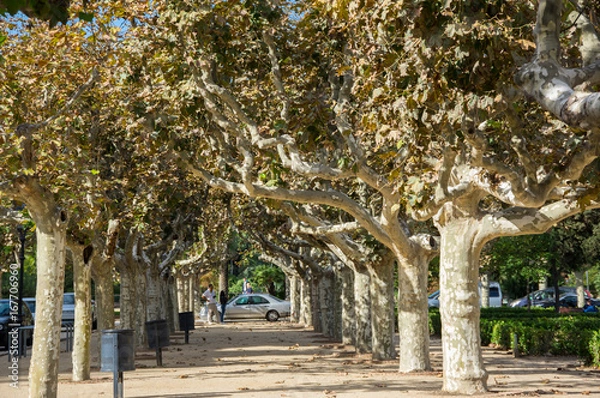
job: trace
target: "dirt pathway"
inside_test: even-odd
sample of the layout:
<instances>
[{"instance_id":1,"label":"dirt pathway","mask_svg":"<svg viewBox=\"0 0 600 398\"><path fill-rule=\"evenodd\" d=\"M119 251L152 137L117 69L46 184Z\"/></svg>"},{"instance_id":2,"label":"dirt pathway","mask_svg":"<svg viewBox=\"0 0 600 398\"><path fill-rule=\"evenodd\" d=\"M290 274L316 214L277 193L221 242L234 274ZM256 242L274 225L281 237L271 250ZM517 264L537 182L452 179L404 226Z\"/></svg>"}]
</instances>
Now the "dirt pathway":
<instances>
[{"instance_id":1,"label":"dirt pathway","mask_svg":"<svg viewBox=\"0 0 600 398\"><path fill-rule=\"evenodd\" d=\"M185 344L182 331L171 336L171 345L163 350L163 368L157 368L154 351L139 349L136 358L136 370L124 373L124 397L202 397L211 398L226 397L255 398L284 397L366 397L437 397L447 395L440 392L442 385L440 340L432 340L432 356L433 372L404 375L397 373L397 361L372 362L369 356L355 355L351 346L343 346L309 330L284 321L272 324L265 322L236 322L206 327L201 324L190 335L189 344ZM514 358L506 352L485 348L484 357L490 376L488 382L491 391L481 397L562 395L600 397L600 370L580 369L576 357L550 357ZM75 383L71 381L71 354L65 351L61 355L59 386L59 398L113 397L112 373L99 372L99 358L93 358L92 380L85 382ZM21 377L18 388L10 387L8 358L3 355L0 359L0 397L27 397L29 358L21 358L19 373Z\"/></svg>"}]
</instances>

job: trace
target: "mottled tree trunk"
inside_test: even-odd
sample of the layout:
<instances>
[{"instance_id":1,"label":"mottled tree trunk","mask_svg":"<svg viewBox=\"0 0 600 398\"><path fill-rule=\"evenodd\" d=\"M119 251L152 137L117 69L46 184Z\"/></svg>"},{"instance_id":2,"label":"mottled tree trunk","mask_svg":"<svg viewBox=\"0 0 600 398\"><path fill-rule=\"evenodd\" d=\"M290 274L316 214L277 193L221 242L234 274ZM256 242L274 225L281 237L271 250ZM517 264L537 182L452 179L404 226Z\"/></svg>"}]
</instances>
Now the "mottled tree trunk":
<instances>
[{"instance_id":1,"label":"mottled tree trunk","mask_svg":"<svg viewBox=\"0 0 600 398\"><path fill-rule=\"evenodd\" d=\"M325 272L320 280L319 287L319 292L318 299L319 297L320 316L321 332L324 336L333 337L334 333L335 321L334 288L335 284L334 280L335 276L333 272Z\"/></svg>"},{"instance_id":2,"label":"mottled tree trunk","mask_svg":"<svg viewBox=\"0 0 600 398\"><path fill-rule=\"evenodd\" d=\"M481 302L480 306L484 308L489 308L489 278L487 273L481 275L481 277L480 302Z\"/></svg>"},{"instance_id":3,"label":"mottled tree trunk","mask_svg":"<svg viewBox=\"0 0 600 398\"><path fill-rule=\"evenodd\" d=\"M355 349L360 354L371 352L372 344L371 308L370 279L367 273L354 272L354 287L355 309L356 320L355 322L356 326Z\"/></svg>"},{"instance_id":4,"label":"mottled tree trunk","mask_svg":"<svg viewBox=\"0 0 600 398\"><path fill-rule=\"evenodd\" d=\"M440 310L443 324L442 335L444 381L443 390L452 393L473 394L487 391L487 373L484 367L480 345L480 312L478 286L478 274L480 247L475 243L479 227L475 219L459 218L448 222L439 228L441 236L440 279Z\"/></svg>"},{"instance_id":5,"label":"mottled tree trunk","mask_svg":"<svg viewBox=\"0 0 600 398\"><path fill-rule=\"evenodd\" d=\"M174 276L170 276L163 284L165 303L165 308L167 316L167 321L170 328L170 332L172 333L179 330L179 306L178 301L177 290Z\"/></svg>"},{"instance_id":6,"label":"mottled tree trunk","mask_svg":"<svg viewBox=\"0 0 600 398\"><path fill-rule=\"evenodd\" d=\"M166 315L164 299L165 298L163 286L164 282L159 275L158 271L154 265L150 265L146 271L146 291L147 319L148 321L161 320L166 320Z\"/></svg>"},{"instance_id":7,"label":"mottled tree trunk","mask_svg":"<svg viewBox=\"0 0 600 398\"><path fill-rule=\"evenodd\" d=\"M219 268L219 290L217 294L219 295L220 291L224 291L228 296L229 270L229 263L224 261L220 263Z\"/></svg>"},{"instance_id":8,"label":"mottled tree trunk","mask_svg":"<svg viewBox=\"0 0 600 398\"><path fill-rule=\"evenodd\" d=\"M134 330L135 342L136 346L141 347L145 346L146 342L145 324L146 320L146 277L142 272L135 273L127 269L125 269L120 272L121 278L120 313L120 329L130 329Z\"/></svg>"},{"instance_id":9,"label":"mottled tree trunk","mask_svg":"<svg viewBox=\"0 0 600 398\"><path fill-rule=\"evenodd\" d=\"M179 305L179 312L185 312L189 311L189 304L188 300L189 294L188 290L189 284L187 283L187 279L181 273L177 273L175 277L176 288L178 301Z\"/></svg>"},{"instance_id":10,"label":"mottled tree trunk","mask_svg":"<svg viewBox=\"0 0 600 398\"><path fill-rule=\"evenodd\" d=\"M322 278L320 276L318 277L312 276L309 281L310 287L310 300L312 319L311 323L313 327L315 332L322 333L322 318L320 302L320 291L319 287Z\"/></svg>"},{"instance_id":11,"label":"mottled tree trunk","mask_svg":"<svg viewBox=\"0 0 600 398\"><path fill-rule=\"evenodd\" d=\"M355 309L354 286L354 273L350 268L344 267L341 272L342 286L342 344L354 345L356 340L356 322Z\"/></svg>"},{"instance_id":12,"label":"mottled tree trunk","mask_svg":"<svg viewBox=\"0 0 600 398\"><path fill-rule=\"evenodd\" d=\"M37 260L36 264L37 272L36 297L36 322L34 334L31 360L29 371L29 397L55 398L57 394L61 323L64 281L65 274L66 240L66 217L63 212L58 212L54 217L42 214L33 216L36 223Z\"/></svg>"},{"instance_id":13,"label":"mottled tree trunk","mask_svg":"<svg viewBox=\"0 0 600 398\"><path fill-rule=\"evenodd\" d=\"M369 267L371 299L372 351L372 356L373 360L384 360L397 358L394 343L395 322L394 309L394 257L389 255L384 257L380 263Z\"/></svg>"},{"instance_id":14,"label":"mottled tree trunk","mask_svg":"<svg viewBox=\"0 0 600 398\"><path fill-rule=\"evenodd\" d=\"M408 372L425 371L431 370L429 355L429 335L427 289L428 265L429 257L419 255L410 259L399 258L398 273L398 322L399 344L399 371L404 373Z\"/></svg>"},{"instance_id":15,"label":"mottled tree trunk","mask_svg":"<svg viewBox=\"0 0 600 398\"><path fill-rule=\"evenodd\" d=\"M113 263L112 259L107 260L95 255L92 260L92 275L95 285L95 308L97 323L97 331L114 329L115 325L115 317L114 315L115 307L113 281ZM101 333L92 334L93 346L94 348L93 357L100 358L101 352Z\"/></svg>"},{"instance_id":16,"label":"mottled tree trunk","mask_svg":"<svg viewBox=\"0 0 600 398\"><path fill-rule=\"evenodd\" d=\"M300 287L301 285L300 278L296 276L293 276L289 278L290 280L289 288L290 294L290 301L291 309L290 320L296 323L300 322L301 304L301 298Z\"/></svg>"},{"instance_id":17,"label":"mottled tree trunk","mask_svg":"<svg viewBox=\"0 0 600 398\"><path fill-rule=\"evenodd\" d=\"M333 313L333 332L332 336L336 341L341 342L343 341L343 297L343 281L341 276L341 272L335 272L333 278L334 276L334 288L332 293L334 310Z\"/></svg>"},{"instance_id":18,"label":"mottled tree trunk","mask_svg":"<svg viewBox=\"0 0 600 398\"><path fill-rule=\"evenodd\" d=\"M312 284L310 280L306 280L306 278L300 278L300 305L299 322L307 327L313 327L313 317L312 298L312 294L311 290Z\"/></svg>"},{"instance_id":19,"label":"mottled tree trunk","mask_svg":"<svg viewBox=\"0 0 600 398\"><path fill-rule=\"evenodd\" d=\"M70 245L73 263L73 279L75 295L75 314L74 340L72 358L72 375L73 381L82 381L90 379L91 339L92 322L91 315L91 268L88 259L84 258L84 247L77 245Z\"/></svg>"},{"instance_id":20,"label":"mottled tree trunk","mask_svg":"<svg viewBox=\"0 0 600 398\"><path fill-rule=\"evenodd\" d=\"M575 274L576 286L577 300L577 304L578 308L583 308L585 304L584 288L583 279L583 271L575 271L574 274Z\"/></svg>"},{"instance_id":21,"label":"mottled tree trunk","mask_svg":"<svg viewBox=\"0 0 600 398\"><path fill-rule=\"evenodd\" d=\"M199 314L203 305L203 303L200 298L203 292L201 291L200 282L199 276L193 273L190 279L190 285L191 289L190 290L191 298L193 305L193 307L195 314Z\"/></svg>"}]
</instances>

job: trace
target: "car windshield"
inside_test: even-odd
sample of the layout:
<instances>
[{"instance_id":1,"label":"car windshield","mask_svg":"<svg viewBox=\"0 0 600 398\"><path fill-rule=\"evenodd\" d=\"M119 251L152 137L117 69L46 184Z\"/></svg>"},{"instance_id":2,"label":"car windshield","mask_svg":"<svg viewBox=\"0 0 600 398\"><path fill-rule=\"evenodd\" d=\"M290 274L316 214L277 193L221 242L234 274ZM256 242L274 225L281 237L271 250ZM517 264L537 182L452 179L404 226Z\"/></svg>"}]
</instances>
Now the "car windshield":
<instances>
[{"instance_id":1,"label":"car windshield","mask_svg":"<svg viewBox=\"0 0 600 398\"><path fill-rule=\"evenodd\" d=\"M68 294L70 295L65 294L63 298L63 304L72 305L76 304L75 303L75 299L74 295Z\"/></svg>"},{"instance_id":2,"label":"car windshield","mask_svg":"<svg viewBox=\"0 0 600 398\"><path fill-rule=\"evenodd\" d=\"M0 316L6 316L10 314L10 308L9 301L7 300L4 300L0 301Z\"/></svg>"},{"instance_id":3,"label":"car windshield","mask_svg":"<svg viewBox=\"0 0 600 398\"><path fill-rule=\"evenodd\" d=\"M31 312L35 312L36 305L34 300L25 300L25 302L29 307L31 311Z\"/></svg>"}]
</instances>

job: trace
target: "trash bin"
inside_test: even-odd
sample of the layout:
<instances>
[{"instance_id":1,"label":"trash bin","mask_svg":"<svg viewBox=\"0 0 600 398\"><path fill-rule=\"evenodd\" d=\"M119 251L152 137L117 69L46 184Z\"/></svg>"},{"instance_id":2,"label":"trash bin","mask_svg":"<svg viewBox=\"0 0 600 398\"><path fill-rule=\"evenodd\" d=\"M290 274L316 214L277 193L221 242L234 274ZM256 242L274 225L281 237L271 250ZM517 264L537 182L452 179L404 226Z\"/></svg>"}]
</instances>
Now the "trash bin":
<instances>
[{"instance_id":1,"label":"trash bin","mask_svg":"<svg viewBox=\"0 0 600 398\"><path fill-rule=\"evenodd\" d=\"M162 367L162 348L170 345L169 336L169 330L168 325L166 320L155 320L153 321L149 321L145 323L148 340L149 348L155 348L157 361L157 366Z\"/></svg>"},{"instance_id":2,"label":"trash bin","mask_svg":"<svg viewBox=\"0 0 600 398\"><path fill-rule=\"evenodd\" d=\"M114 398L123 398L123 371L135 370L135 362L134 331L130 329L111 329L107 330L102 330L101 341L101 372L113 372L113 394Z\"/></svg>"},{"instance_id":3,"label":"trash bin","mask_svg":"<svg viewBox=\"0 0 600 398\"><path fill-rule=\"evenodd\" d=\"M195 321L193 312L183 312L179 314L179 320L180 330L185 332L185 344L189 344L189 330L195 330Z\"/></svg>"},{"instance_id":4,"label":"trash bin","mask_svg":"<svg viewBox=\"0 0 600 398\"><path fill-rule=\"evenodd\" d=\"M195 324L194 313L192 312L182 312L180 313L179 314L179 319L180 331L196 330L195 329Z\"/></svg>"},{"instance_id":5,"label":"trash bin","mask_svg":"<svg viewBox=\"0 0 600 398\"><path fill-rule=\"evenodd\" d=\"M134 334L132 329L122 329L118 330L112 329L107 330L102 330L101 341L101 371L106 372L116 371L120 372L125 371L135 370L134 353L135 353L134 344Z\"/></svg>"},{"instance_id":6,"label":"trash bin","mask_svg":"<svg viewBox=\"0 0 600 398\"><path fill-rule=\"evenodd\" d=\"M145 322L147 333L149 348L160 348L165 347L170 345L169 338L169 330L168 325L166 320L156 320L152 321Z\"/></svg>"}]
</instances>

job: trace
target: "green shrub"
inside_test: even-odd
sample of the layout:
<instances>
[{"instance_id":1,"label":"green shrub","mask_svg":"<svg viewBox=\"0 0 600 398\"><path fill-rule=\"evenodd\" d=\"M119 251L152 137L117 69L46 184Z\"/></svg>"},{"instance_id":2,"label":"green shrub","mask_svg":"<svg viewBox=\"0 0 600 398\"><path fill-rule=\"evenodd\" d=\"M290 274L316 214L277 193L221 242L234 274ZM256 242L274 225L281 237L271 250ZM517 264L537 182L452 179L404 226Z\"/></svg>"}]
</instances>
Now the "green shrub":
<instances>
[{"instance_id":1,"label":"green shrub","mask_svg":"<svg viewBox=\"0 0 600 398\"><path fill-rule=\"evenodd\" d=\"M500 320L494 323L490 340L491 342L501 348L506 349L511 347L512 341L512 334L514 327L513 322Z\"/></svg>"},{"instance_id":2,"label":"green shrub","mask_svg":"<svg viewBox=\"0 0 600 398\"><path fill-rule=\"evenodd\" d=\"M589 350L591 359L591 363L593 366L600 367L600 330L595 330L597 331L592 332L592 336L590 338L589 345Z\"/></svg>"},{"instance_id":3,"label":"green shrub","mask_svg":"<svg viewBox=\"0 0 600 398\"><path fill-rule=\"evenodd\" d=\"M429 327L430 335L441 336L441 316L438 308L430 308L429 313Z\"/></svg>"}]
</instances>

